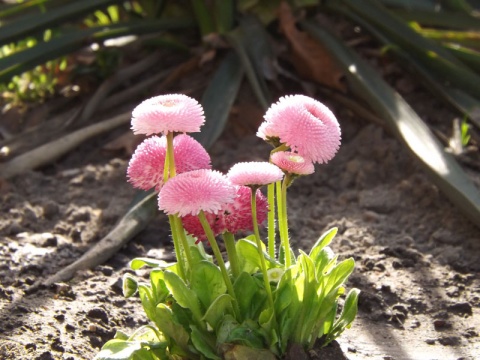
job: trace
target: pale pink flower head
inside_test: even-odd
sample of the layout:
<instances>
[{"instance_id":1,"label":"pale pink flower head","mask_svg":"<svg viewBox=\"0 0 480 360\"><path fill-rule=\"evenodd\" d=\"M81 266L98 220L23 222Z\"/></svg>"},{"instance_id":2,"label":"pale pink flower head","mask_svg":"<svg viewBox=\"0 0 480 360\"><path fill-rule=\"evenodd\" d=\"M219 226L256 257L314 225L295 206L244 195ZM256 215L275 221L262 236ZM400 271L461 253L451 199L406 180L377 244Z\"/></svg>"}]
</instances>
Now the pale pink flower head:
<instances>
[{"instance_id":1,"label":"pale pink flower head","mask_svg":"<svg viewBox=\"0 0 480 360\"><path fill-rule=\"evenodd\" d=\"M153 136L144 140L141 144L138 145L130 160L127 170L128 181L136 188L137 188L147 191L153 188L158 192L163 183L163 174L166 152L166 142L164 137Z\"/></svg>"},{"instance_id":2,"label":"pale pink flower head","mask_svg":"<svg viewBox=\"0 0 480 360\"><path fill-rule=\"evenodd\" d=\"M324 105L315 99L302 95L293 95L280 98L278 102L272 105L267 111L264 117L265 121L260 125L257 135L265 140L270 141L277 146L277 143L284 144L290 147L292 151L296 152L301 156L314 162L325 163L332 159L340 147L341 133L339 124L332 112Z\"/></svg>"},{"instance_id":3,"label":"pale pink flower head","mask_svg":"<svg viewBox=\"0 0 480 360\"><path fill-rule=\"evenodd\" d=\"M207 240L207 237L198 216L188 214L181 218L183 225L184 229L191 235L197 238L196 243ZM205 212L205 216L210 227L215 236L222 234L227 231L225 223L225 217L223 211L219 211L216 215L215 213Z\"/></svg>"},{"instance_id":4,"label":"pale pink flower head","mask_svg":"<svg viewBox=\"0 0 480 360\"><path fill-rule=\"evenodd\" d=\"M136 149L129 163L127 170L128 181L135 187L146 191L154 188L158 192L163 185L163 177L167 143L165 137L153 136L144 140ZM173 141L174 155L177 174L198 169L211 169L210 156L200 143L188 135L181 134L176 136Z\"/></svg>"},{"instance_id":5,"label":"pale pink flower head","mask_svg":"<svg viewBox=\"0 0 480 360\"><path fill-rule=\"evenodd\" d=\"M226 227L232 234L240 231L252 231L253 229L252 213L251 208L251 202L252 188L245 186L237 186L237 195L234 202L228 205L224 211ZM265 196L261 192L260 190L256 190L256 200L257 222L260 226L264 223L267 217L268 211L268 202Z\"/></svg>"},{"instance_id":6,"label":"pale pink flower head","mask_svg":"<svg viewBox=\"0 0 480 360\"><path fill-rule=\"evenodd\" d=\"M214 213L215 214L228 204L234 201L236 192L235 188L225 176L219 172L212 170L202 169L186 172L178 175L170 179L164 185L159 193L158 200L159 209L170 215L176 214L181 217L189 214L194 215L198 215L201 211Z\"/></svg>"},{"instance_id":7,"label":"pale pink flower head","mask_svg":"<svg viewBox=\"0 0 480 360\"><path fill-rule=\"evenodd\" d=\"M227 176L233 184L237 185L252 186L262 186L282 180L284 175L280 168L273 164L266 162L244 162L233 165L227 174Z\"/></svg>"},{"instance_id":8,"label":"pale pink flower head","mask_svg":"<svg viewBox=\"0 0 480 360\"><path fill-rule=\"evenodd\" d=\"M133 111L131 125L134 134L145 134L147 135L172 132L199 132L201 127L205 121L204 112L202 106L194 99L182 94L169 94L153 97L142 102Z\"/></svg>"},{"instance_id":9,"label":"pale pink flower head","mask_svg":"<svg viewBox=\"0 0 480 360\"><path fill-rule=\"evenodd\" d=\"M299 175L308 175L314 173L314 165L311 161L304 158L298 154L291 152L283 151L279 151L271 154L271 162L276 165L285 172L290 174Z\"/></svg>"},{"instance_id":10,"label":"pale pink flower head","mask_svg":"<svg viewBox=\"0 0 480 360\"><path fill-rule=\"evenodd\" d=\"M174 158L177 174L183 173L189 171L201 169L211 169L211 160L210 156L204 147L196 140L192 137L185 134L179 134L173 138Z\"/></svg>"}]
</instances>

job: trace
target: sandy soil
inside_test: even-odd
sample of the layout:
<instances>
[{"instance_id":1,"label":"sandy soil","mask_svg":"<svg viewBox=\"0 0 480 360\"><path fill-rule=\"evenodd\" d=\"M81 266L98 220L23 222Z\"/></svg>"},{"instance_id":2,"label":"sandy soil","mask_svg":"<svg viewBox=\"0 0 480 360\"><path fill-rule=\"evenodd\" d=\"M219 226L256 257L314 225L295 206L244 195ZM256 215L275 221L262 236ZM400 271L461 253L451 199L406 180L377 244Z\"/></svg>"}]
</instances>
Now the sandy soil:
<instances>
[{"instance_id":1,"label":"sandy soil","mask_svg":"<svg viewBox=\"0 0 480 360\"><path fill-rule=\"evenodd\" d=\"M338 341L346 357L351 360L378 359L478 359L480 355L480 276L480 229L466 219L430 181L410 155L399 143L379 127L363 123L345 111L334 106L343 130L344 142L336 158L327 165L318 166L315 174L297 180L290 190L289 203L290 234L298 248L308 249L323 231L335 226L340 229L331 247L343 258L353 256L358 264L347 286L362 289L357 322ZM32 284L71 263L107 233L127 208L135 193L126 181L125 173L128 156L115 152L106 152L102 147L106 139L95 139L81 147L52 166L22 175L2 184L0 218L0 359L91 359L118 328L128 333L147 321L137 298L124 299L121 293L121 276L129 271L128 262L135 257L145 256L171 260L173 255L165 216L160 215L142 232L105 264L79 273L70 281L32 292L28 291ZM216 169L225 171L237 161L267 159L269 147L252 134L239 136L238 128L231 125L210 151ZM413 95L418 101L420 114L432 118L432 108L440 118L450 123L454 115L425 94ZM468 170L477 185L480 180L478 171ZM138 270L137 276L148 278L148 271Z\"/></svg>"}]
</instances>

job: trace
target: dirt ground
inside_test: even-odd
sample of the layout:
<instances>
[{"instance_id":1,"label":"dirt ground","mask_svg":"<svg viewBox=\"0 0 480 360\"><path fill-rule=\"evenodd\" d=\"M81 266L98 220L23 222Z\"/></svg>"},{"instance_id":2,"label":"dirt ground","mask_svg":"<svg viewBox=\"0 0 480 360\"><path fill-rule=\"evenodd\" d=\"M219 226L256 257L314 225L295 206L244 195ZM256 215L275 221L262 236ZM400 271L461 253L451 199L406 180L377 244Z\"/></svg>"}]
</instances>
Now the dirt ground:
<instances>
[{"instance_id":1,"label":"dirt ground","mask_svg":"<svg viewBox=\"0 0 480 360\"><path fill-rule=\"evenodd\" d=\"M466 219L431 182L408 152L380 127L361 121L336 104L330 104L337 115L343 131L343 143L337 156L327 165L317 166L315 174L296 180L289 193L290 235L298 248L308 249L325 230L335 226L340 230L331 247L343 258L353 256L357 267L346 286L361 288L358 319L337 341L349 360L380 359L480 359L480 229ZM165 217L161 215L110 260L94 269L80 272L71 281L33 292L28 291L31 285L71 263L106 234L126 210L135 193L126 180L127 154L104 150L105 138L97 138L80 147L51 166L19 176L0 185L0 359L92 359L106 341L112 338L117 329L130 333L147 321L138 298L125 299L121 293L121 279L131 259L142 256L173 260L172 247ZM239 129L235 122L240 120L232 114L231 124L210 151L215 168L224 172L237 161L267 160L270 148L250 131ZM433 126L450 125L456 114L424 91L410 91L406 94L422 117ZM476 184L480 184L479 169L465 168ZM112 139L128 129L125 127L107 136ZM134 272L141 277L149 277L146 269Z\"/></svg>"}]
</instances>

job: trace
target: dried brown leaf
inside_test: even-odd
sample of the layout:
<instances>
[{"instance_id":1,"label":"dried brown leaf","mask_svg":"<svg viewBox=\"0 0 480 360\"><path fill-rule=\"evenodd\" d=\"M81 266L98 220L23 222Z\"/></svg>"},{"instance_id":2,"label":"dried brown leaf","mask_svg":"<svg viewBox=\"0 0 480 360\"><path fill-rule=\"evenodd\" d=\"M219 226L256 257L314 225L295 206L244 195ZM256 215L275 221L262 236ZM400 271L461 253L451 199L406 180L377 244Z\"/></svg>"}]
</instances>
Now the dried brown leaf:
<instances>
[{"instance_id":1,"label":"dried brown leaf","mask_svg":"<svg viewBox=\"0 0 480 360\"><path fill-rule=\"evenodd\" d=\"M290 45L292 56L291 60L298 74L305 79L321 83L344 92L345 88L341 81L344 73L340 67L330 55L328 51L323 45L316 41L308 34L297 29L296 24L296 20L289 5L285 2L281 2L279 9L279 19L280 27L288 41Z\"/></svg>"}]
</instances>

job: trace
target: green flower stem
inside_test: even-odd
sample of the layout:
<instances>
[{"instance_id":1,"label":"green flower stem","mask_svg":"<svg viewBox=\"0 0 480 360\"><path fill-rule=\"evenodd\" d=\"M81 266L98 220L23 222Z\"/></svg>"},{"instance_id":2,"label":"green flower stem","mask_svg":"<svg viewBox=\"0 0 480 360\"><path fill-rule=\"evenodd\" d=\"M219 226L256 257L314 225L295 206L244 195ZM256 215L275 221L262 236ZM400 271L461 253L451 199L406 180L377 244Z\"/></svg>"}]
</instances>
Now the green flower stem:
<instances>
[{"instance_id":1,"label":"green flower stem","mask_svg":"<svg viewBox=\"0 0 480 360\"><path fill-rule=\"evenodd\" d=\"M236 253L235 240L234 235L230 232L226 231L223 235L224 240L228 256L228 258L230 262L230 266L234 279L236 279L240 274L240 267L237 252Z\"/></svg>"},{"instance_id":2,"label":"green flower stem","mask_svg":"<svg viewBox=\"0 0 480 360\"><path fill-rule=\"evenodd\" d=\"M275 259L275 237L276 233L275 214L275 184L273 183L268 185L267 192L268 203L269 207L268 218L268 250L269 256L273 259Z\"/></svg>"},{"instance_id":3,"label":"green flower stem","mask_svg":"<svg viewBox=\"0 0 480 360\"><path fill-rule=\"evenodd\" d=\"M185 237L184 232L178 217L173 215L168 215L173 240L175 253L178 265L179 275L186 283L186 275L185 262L191 266L191 257L188 245ZM163 176L163 180L165 184L168 180L176 175L173 145L173 139L174 135L172 131L166 134L167 145ZM183 248L184 252L182 252L182 242L183 244Z\"/></svg>"},{"instance_id":4,"label":"green flower stem","mask_svg":"<svg viewBox=\"0 0 480 360\"><path fill-rule=\"evenodd\" d=\"M274 304L270 284L268 277L265 259L264 254L262 248L262 243L259 232L258 227L257 215L256 206L256 188L252 188L251 203L252 214L253 228L256 241L257 245L257 248L260 260L263 277L269 303L272 310L274 313ZM275 319L275 313L274 316Z\"/></svg>"},{"instance_id":5,"label":"green flower stem","mask_svg":"<svg viewBox=\"0 0 480 360\"><path fill-rule=\"evenodd\" d=\"M181 251L181 244L179 243L177 229L176 225L175 216L171 215L168 215L171 230L172 234L173 244L174 242L174 249L177 261L178 267L179 275L186 283L186 274L183 255Z\"/></svg>"},{"instance_id":6,"label":"green flower stem","mask_svg":"<svg viewBox=\"0 0 480 360\"><path fill-rule=\"evenodd\" d=\"M224 262L219 248L214 235L203 211L200 211L198 217L201 223L214 254L216 258L224 279L229 295L234 299L233 303L235 315L236 319L241 319L241 315L237 299L234 290L233 285L230 279Z\"/></svg>"},{"instance_id":7,"label":"green flower stem","mask_svg":"<svg viewBox=\"0 0 480 360\"><path fill-rule=\"evenodd\" d=\"M284 251L284 255L285 257L285 252L283 240L285 238L284 231L284 227L282 226L281 219L281 213L283 208L282 205L282 198L281 194L282 190L282 181L279 181L275 183L276 191L277 211L278 223L280 240L281 242L281 249L282 247Z\"/></svg>"},{"instance_id":8,"label":"green flower stem","mask_svg":"<svg viewBox=\"0 0 480 360\"><path fill-rule=\"evenodd\" d=\"M173 139L174 135L173 132L169 132L166 136L167 141L166 162L166 166L168 161L168 164L168 174L168 178L172 178L172 177L176 176L176 170L174 158ZM165 178L165 170L164 172L164 180Z\"/></svg>"},{"instance_id":9,"label":"green flower stem","mask_svg":"<svg viewBox=\"0 0 480 360\"><path fill-rule=\"evenodd\" d=\"M192 271L193 262L189 244L186 238L185 232L181 219L177 216L176 215L172 218L174 218L174 222L176 229L177 237L179 238L185 254L189 270Z\"/></svg>"},{"instance_id":10,"label":"green flower stem","mask_svg":"<svg viewBox=\"0 0 480 360\"><path fill-rule=\"evenodd\" d=\"M289 240L288 229L287 206L287 198L286 194L288 185L290 181L289 175L287 174L284 179L281 185L281 190L280 194L281 200L281 207L278 212L279 223L280 233L281 242L284 249L285 257L285 268L289 268L291 264L291 258Z\"/></svg>"}]
</instances>

